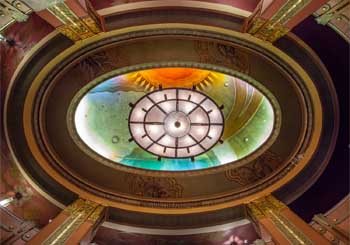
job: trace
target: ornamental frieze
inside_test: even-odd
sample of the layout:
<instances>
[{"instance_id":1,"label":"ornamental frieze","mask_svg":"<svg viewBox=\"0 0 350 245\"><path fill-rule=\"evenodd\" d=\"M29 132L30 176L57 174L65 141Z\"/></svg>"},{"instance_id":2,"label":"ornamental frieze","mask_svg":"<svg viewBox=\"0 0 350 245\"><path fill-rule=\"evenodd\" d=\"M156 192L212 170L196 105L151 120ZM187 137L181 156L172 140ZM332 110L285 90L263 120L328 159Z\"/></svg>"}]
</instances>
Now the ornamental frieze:
<instances>
[{"instance_id":1,"label":"ornamental frieze","mask_svg":"<svg viewBox=\"0 0 350 245\"><path fill-rule=\"evenodd\" d=\"M281 157L271 151L267 151L249 164L238 168L230 169L226 171L226 176L229 181L233 181L237 183L242 186L247 185L264 178L273 172L273 169L281 163L282 159Z\"/></svg>"},{"instance_id":2,"label":"ornamental frieze","mask_svg":"<svg viewBox=\"0 0 350 245\"><path fill-rule=\"evenodd\" d=\"M195 44L195 50L199 57L200 62L205 63L212 63L220 65L227 65L233 69L244 73L248 73L249 69L249 64L247 55L240 50L235 47L214 42L196 41Z\"/></svg>"},{"instance_id":3,"label":"ornamental frieze","mask_svg":"<svg viewBox=\"0 0 350 245\"><path fill-rule=\"evenodd\" d=\"M159 198L178 198L182 197L183 186L179 184L175 178L165 178L145 176L136 175L130 174L125 174L125 181L127 182L129 189L132 194L144 197Z\"/></svg>"}]
</instances>

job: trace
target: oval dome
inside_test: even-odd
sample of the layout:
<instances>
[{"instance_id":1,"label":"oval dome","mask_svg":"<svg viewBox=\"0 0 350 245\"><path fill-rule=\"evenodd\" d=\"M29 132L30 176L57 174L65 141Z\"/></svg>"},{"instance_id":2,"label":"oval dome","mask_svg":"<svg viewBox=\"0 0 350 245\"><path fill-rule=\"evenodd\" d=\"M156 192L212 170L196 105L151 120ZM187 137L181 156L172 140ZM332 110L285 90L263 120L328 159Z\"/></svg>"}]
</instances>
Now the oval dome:
<instances>
[{"instance_id":1,"label":"oval dome","mask_svg":"<svg viewBox=\"0 0 350 245\"><path fill-rule=\"evenodd\" d=\"M257 89L243 80L224 74L207 70L187 68L158 68L129 73L111 78L97 85L91 89L82 97L75 110L74 119L76 131L81 139L89 148L103 157L118 164L150 170L175 171L197 170L218 166L237 161L253 153L267 141L274 128L274 110L268 99ZM129 121L136 104L143 117L137 122ZM135 137L129 125L140 128L139 136ZM205 131L201 139L197 140L194 134L200 131ZM181 142L186 142L194 148L184 147L180 149ZM199 124L201 114L208 119L203 123ZM214 125L223 117L222 128ZM186 106L194 106L190 111L184 111ZM149 118L153 118L155 125L150 125ZM146 131L152 127L152 136ZM189 115L198 108L198 112ZM202 100L195 100L201 96Z\"/></svg>"}]
</instances>

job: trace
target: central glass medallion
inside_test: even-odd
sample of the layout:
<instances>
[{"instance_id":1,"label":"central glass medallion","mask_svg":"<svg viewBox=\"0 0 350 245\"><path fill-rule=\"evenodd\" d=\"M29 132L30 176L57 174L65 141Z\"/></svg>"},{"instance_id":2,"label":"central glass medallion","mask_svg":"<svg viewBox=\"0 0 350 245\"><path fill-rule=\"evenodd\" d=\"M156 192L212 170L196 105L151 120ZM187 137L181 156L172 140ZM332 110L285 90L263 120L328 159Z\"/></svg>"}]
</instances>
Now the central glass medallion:
<instances>
[{"instance_id":1,"label":"central glass medallion","mask_svg":"<svg viewBox=\"0 0 350 245\"><path fill-rule=\"evenodd\" d=\"M220 141L224 128L224 116L222 112L223 106L219 107L214 101L204 94L194 90L178 88L168 88L149 93L142 97L134 104L130 104L132 109L129 115L129 129L131 136L130 141L134 141L144 150L161 158L191 158L193 161L195 156L198 156L208 151Z\"/></svg>"},{"instance_id":2,"label":"central glass medallion","mask_svg":"<svg viewBox=\"0 0 350 245\"><path fill-rule=\"evenodd\" d=\"M278 128L274 118L274 108L267 97L252 85L236 77L213 71L192 68L171 67L140 70L115 76L95 85L91 84L87 90L81 90L75 99L80 102L71 104L69 118L74 114L74 125L70 125L72 135L80 147L95 159L111 166L117 166L122 165L146 170L167 171L184 171L201 170L220 166L238 161L249 156L253 158L260 153L273 136L272 134Z\"/></svg>"}]
</instances>

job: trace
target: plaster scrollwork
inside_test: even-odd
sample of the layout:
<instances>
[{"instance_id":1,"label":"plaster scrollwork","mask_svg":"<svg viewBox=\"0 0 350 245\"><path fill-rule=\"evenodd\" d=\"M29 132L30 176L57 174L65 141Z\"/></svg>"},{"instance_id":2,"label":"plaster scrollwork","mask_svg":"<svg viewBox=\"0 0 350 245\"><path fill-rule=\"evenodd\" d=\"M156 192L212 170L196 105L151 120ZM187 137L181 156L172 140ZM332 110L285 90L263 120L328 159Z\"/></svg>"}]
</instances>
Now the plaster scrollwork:
<instances>
[{"instance_id":1,"label":"plaster scrollwork","mask_svg":"<svg viewBox=\"0 0 350 245\"><path fill-rule=\"evenodd\" d=\"M340 1L336 1L336 3L332 5L328 3L323 6L320 11L322 11L315 20L320 24L325 25L333 19L338 17L338 20L344 19L348 21L349 23L349 18L346 14L350 3L349 2L348 0L338 0Z\"/></svg>"},{"instance_id":2,"label":"plaster scrollwork","mask_svg":"<svg viewBox=\"0 0 350 245\"><path fill-rule=\"evenodd\" d=\"M256 159L251 163L244 166L228 170L225 172L227 180L235 182L242 186L245 186L249 184L257 181L264 178L273 172L274 166L279 164L283 160L278 155L270 151L267 151Z\"/></svg>"},{"instance_id":3,"label":"plaster scrollwork","mask_svg":"<svg viewBox=\"0 0 350 245\"><path fill-rule=\"evenodd\" d=\"M182 197L183 190L183 186L179 184L175 178L163 178L159 177L143 176L130 174L126 174L125 179L128 185L131 192L132 193L139 196L155 198L178 198Z\"/></svg>"},{"instance_id":4,"label":"plaster scrollwork","mask_svg":"<svg viewBox=\"0 0 350 245\"><path fill-rule=\"evenodd\" d=\"M333 29L339 34L346 40L350 43L350 4L349 0L331 0L324 5L318 10L314 13L315 19L317 23L323 25L327 25Z\"/></svg>"},{"instance_id":5,"label":"plaster scrollwork","mask_svg":"<svg viewBox=\"0 0 350 245\"><path fill-rule=\"evenodd\" d=\"M28 5L21 1L17 0L13 1L7 0L0 0L0 33L4 30L10 25L15 22L22 22L26 21L29 17L29 15L32 11L32 10Z\"/></svg>"},{"instance_id":6,"label":"plaster scrollwork","mask_svg":"<svg viewBox=\"0 0 350 245\"><path fill-rule=\"evenodd\" d=\"M18 0L14 1L2 0L4 1L0 1L0 16L5 17L10 17L16 21L21 22L23 22L27 20L29 16L28 15L32 10L31 8L21 1Z\"/></svg>"},{"instance_id":7,"label":"plaster scrollwork","mask_svg":"<svg viewBox=\"0 0 350 245\"><path fill-rule=\"evenodd\" d=\"M312 0L291 0L284 3L281 7L270 19L264 19L259 15L254 16L254 18L250 21L249 25L248 32L258 38L266 41L273 42L277 40L289 32L289 28L285 26L291 19L309 4Z\"/></svg>"}]
</instances>

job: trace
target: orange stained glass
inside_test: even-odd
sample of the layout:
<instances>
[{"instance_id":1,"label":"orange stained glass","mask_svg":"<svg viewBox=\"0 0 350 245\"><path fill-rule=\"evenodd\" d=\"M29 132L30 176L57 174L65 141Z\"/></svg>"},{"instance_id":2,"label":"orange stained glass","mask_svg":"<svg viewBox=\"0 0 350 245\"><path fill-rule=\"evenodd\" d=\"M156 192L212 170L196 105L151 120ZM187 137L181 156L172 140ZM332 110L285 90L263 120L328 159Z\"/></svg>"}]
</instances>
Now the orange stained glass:
<instances>
[{"instance_id":1,"label":"orange stained glass","mask_svg":"<svg viewBox=\"0 0 350 245\"><path fill-rule=\"evenodd\" d=\"M157 68L159 69L154 69L142 71L140 73L144 79L145 79L154 86L157 87L161 84L164 88L175 87L190 88L194 85L196 85L200 83L207 78L210 72L205 70L194 69L188 68Z\"/></svg>"}]
</instances>

